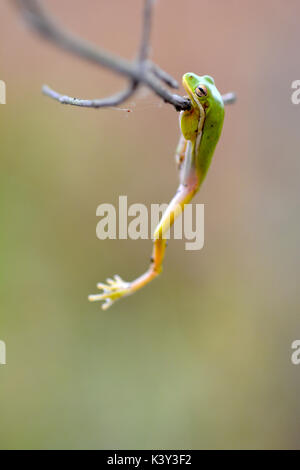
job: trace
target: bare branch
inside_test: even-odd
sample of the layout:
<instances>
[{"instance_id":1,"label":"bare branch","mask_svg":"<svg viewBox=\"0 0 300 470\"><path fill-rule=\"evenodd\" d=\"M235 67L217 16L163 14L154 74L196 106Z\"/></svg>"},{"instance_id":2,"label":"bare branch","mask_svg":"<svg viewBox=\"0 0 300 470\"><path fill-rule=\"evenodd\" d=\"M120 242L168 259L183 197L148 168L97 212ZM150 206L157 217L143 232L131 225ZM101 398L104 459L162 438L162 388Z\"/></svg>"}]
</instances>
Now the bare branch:
<instances>
[{"instance_id":1,"label":"bare branch","mask_svg":"<svg viewBox=\"0 0 300 470\"><path fill-rule=\"evenodd\" d=\"M165 71L162 69L157 65L149 61L148 66L152 71L155 76L164 82L169 86L176 89L177 88L179 88L179 85L177 81L170 75Z\"/></svg>"},{"instance_id":2,"label":"bare branch","mask_svg":"<svg viewBox=\"0 0 300 470\"><path fill-rule=\"evenodd\" d=\"M80 57L110 69L117 73L126 77L131 81L131 85L125 90L110 97L98 100L84 100L72 98L58 93L48 87L43 88L44 93L60 102L80 106L92 107L96 108L108 106L114 106L120 104L132 95L139 85L145 85L166 102L171 104L179 111L186 110L191 108L191 103L189 99L172 93L162 85L161 81L173 88L177 88L178 84L176 80L155 64L148 60L153 0L145 0L143 27L141 43L137 59L133 61L129 61L118 56L107 52L65 30L57 22L44 8L40 0L14 0L21 12L25 20L31 27L35 31L49 41L56 44L57 46ZM233 103L232 96L230 100L226 95L226 103Z\"/></svg>"},{"instance_id":3,"label":"bare branch","mask_svg":"<svg viewBox=\"0 0 300 470\"><path fill-rule=\"evenodd\" d=\"M74 98L76 97L70 97L66 95L63 95L55 91L45 84L42 89L43 93L51 98L56 100L63 104L67 104L75 106L83 107L96 108L117 106L119 105L129 98L135 91L137 86L133 81L127 88L120 92L112 96L101 99L91 99L93 100Z\"/></svg>"},{"instance_id":4,"label":"bare branch","mask_svg":"<svg viewBox=\"0 0 300 470\"><path fill-rule=\"evenodd\" d=\"M108 53L89 42L76 36L64 29L62 29L56 21L43 6L40 0L14 0L19 7L24 18L31 28L46 39L55 43L62 48L96 64L104 66L113 70L120 74L134 78L134 73L130 62L118 56Z\"/></svg>"},{"instance_id":5,"label":"bare branch","mask_svg":"<svg viewBox=\"0 0 300 470\"><path fill-rule=\"evenodd\" d=\"M145 0L144 12L144 16L142 32L140 50L139 49L138 59L137 59L141 64L143 63L147 60L149 53L149 48L151 27L152 13L153 0Z\"/></svg>"}]
</instances>

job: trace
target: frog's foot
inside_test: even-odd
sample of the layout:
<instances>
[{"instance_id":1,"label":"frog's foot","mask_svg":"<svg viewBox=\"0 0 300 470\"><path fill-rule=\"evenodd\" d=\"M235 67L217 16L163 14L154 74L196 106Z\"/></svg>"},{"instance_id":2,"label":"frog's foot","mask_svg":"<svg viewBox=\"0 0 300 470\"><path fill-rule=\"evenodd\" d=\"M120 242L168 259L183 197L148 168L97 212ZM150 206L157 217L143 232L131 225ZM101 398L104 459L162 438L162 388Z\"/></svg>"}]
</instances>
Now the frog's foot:
<instances>
[{"instance_id":1,"label":"frog's foot","mask_svg":"<svg viewBox=\"0 0 300 470\"><path fill-rule=\"evenodd\" d=\"M115 274L114 279L107 278L107 284L101 283L97 283L97 288L103 291L101 294L91 295L87 298L92 302L99 301L105 301L102 305L102 309L105 310L109 308L115 301L122 297L131 294L131 283L125 281L119 276Z\"/></svg>"}]
</instances>

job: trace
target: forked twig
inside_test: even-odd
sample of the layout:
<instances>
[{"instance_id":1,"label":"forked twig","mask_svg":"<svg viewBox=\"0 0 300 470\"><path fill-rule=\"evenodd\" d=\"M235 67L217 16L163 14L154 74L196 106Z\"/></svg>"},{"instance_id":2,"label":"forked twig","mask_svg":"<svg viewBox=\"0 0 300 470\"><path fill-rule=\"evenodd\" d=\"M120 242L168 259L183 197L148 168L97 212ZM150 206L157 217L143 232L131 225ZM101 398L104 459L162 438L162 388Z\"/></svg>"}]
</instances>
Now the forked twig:
<instances>
[{"instance_id":1,"label":"forked twig","mask_svg":"<svg viewBox=\"0 0 300 470\"><path fill-rule=\"evenodd\" d=\"M166 102L174 106L177 111L190 109L191 103L189 99L170 92L163 84L173 88L179 88L176 80L154 63L148 59L150 38L153 0L145 0L143 19L143 26L140 46L136 60L130 61L105 51L65 30L57 22L45 9L40 0L14 0L26 21L32 29L48 40L62 48L92 62L110 69L116 73L129 78L129 84L127 88L117 94L101 99L81 99L63 95L44 85L43 93L61 103L84 107L94 108L118 106L131 97L140 85L145 85ZM228 93L222 97L226 105L235 102L235 93Z\"/></svg>"}]
</instances>

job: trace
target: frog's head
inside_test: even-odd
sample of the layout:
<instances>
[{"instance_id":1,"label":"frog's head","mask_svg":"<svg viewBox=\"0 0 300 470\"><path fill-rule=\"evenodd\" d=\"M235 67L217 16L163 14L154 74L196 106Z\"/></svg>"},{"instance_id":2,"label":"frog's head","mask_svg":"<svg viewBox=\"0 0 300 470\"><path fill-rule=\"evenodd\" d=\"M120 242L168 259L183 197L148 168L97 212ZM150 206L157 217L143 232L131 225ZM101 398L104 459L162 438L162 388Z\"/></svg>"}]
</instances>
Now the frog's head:
<instances>
[{"instance_id":1,"label":"frog's head","mask_svg":"<svg viewBox=\"0 0 300 470\"><path fill-rule=\"evenodd\" d=\"M193 73L187 73L183 75L182 83L189 97L192 101L193 105L199 105L199 102L205 108L209 107L210 103L215 100L216 92L220 96L215 86L214 79L207 75L203 76L199 76Z\"/></svg>"}]
</instances>

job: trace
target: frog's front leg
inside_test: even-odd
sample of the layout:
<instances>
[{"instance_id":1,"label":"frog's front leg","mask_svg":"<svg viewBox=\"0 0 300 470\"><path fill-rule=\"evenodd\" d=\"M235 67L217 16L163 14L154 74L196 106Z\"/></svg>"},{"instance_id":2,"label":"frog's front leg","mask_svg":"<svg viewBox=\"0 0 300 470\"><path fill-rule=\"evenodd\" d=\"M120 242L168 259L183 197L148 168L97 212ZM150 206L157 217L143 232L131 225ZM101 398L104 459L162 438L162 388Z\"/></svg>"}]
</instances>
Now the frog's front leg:
<instances>
[{"instance_id":1,"label":"frog's front leg","mask_svg":"<svg viewBox=\"0 0 300 470\"><path fill-rule=\"evenodd\" d=\"M107 279L107 284L99 283L97 287L102 290L101 294L92 295L88 296L90 301L104 301L101 308L107 309L117 300L121 298L132 294L147 284L160 274L162 270L162 265L165 253L166 243L166 235L176 218L184 209L184 204L188 203L197 191L199 187L200 182L198 173L196 169L192 168L184 182L180 184L176 193L165 212L154 234L154 241L153 252L149 269L142 275L132 282L125 282L117 275L112 279Z\"/></svg>"}]
</instances>

